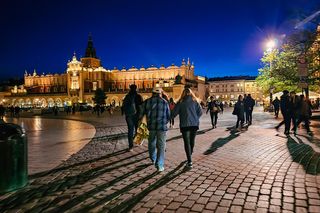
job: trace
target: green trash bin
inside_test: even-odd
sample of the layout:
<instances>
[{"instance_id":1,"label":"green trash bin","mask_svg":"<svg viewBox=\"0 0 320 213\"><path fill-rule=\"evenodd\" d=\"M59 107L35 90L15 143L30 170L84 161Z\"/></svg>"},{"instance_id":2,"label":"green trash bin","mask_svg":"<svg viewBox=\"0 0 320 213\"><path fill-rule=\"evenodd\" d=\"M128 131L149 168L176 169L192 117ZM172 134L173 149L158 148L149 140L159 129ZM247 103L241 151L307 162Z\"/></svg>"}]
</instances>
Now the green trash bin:
<instances>
[{"instance_id":1,"label":"green trash bin","mask_svg":"<svg viewBox=\"0 0 320 213\"><path fill-rule=\"evenodd\" d=\"M19 126L15 124L7 123L0 123L0 185L0 193L4 193L15 190L19 188L23 187L28 183L27 158L27 138L25 133L23 129Z\"/></svg>"}]
</instances>

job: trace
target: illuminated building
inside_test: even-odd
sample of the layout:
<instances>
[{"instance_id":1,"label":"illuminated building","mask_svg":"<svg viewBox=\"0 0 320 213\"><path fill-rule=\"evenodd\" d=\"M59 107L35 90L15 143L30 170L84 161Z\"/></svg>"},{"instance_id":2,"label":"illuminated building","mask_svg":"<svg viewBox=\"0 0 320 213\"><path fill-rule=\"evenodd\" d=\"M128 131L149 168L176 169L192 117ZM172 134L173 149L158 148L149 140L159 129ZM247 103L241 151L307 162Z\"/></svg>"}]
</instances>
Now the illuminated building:
<instances>
[{"instance_id":1,"label":"illuminated building","mask_svg":"<svg viewBox=\"0 0 320 213\"><path fill-rule=\"evenodd\" d=\"M72 60L68 62L66 72L62 74L44 74L40 75L34 70L32 74L25 73L24 77L25 83L20 90L17 89L12 91L10 96L5 96L6 103L16 105L31 107L31 106L44 107L57 105L61 107L65 105L70 105L74 103L84 103L93 104L92 99L97 88L101 88L106 92L107 98L106 103L109 104L114 102L118 105L121 105L123 99L128 91L131 84L136 84L140 93L145 99L151 96L152 87L162 87L165 92L176 100L180 97L181 92L185 85L190 86L200 99L204 99L205 89L205 80L203 77L194 75L194 65L190 63L189 58L186 62L184 59L179 67L173 64L167 67L163 65L159 67L152 66L147 68L141 67L140 68L132 67L129 69L122 68L121 70L116 68L111 70L103 67L99 58L97 57L91 36L89 36L88 42L84 57L78 60L74 53ZM175 80L177 76L181 77L181 84L175 84Z\"/></svg>"}]
</instances>

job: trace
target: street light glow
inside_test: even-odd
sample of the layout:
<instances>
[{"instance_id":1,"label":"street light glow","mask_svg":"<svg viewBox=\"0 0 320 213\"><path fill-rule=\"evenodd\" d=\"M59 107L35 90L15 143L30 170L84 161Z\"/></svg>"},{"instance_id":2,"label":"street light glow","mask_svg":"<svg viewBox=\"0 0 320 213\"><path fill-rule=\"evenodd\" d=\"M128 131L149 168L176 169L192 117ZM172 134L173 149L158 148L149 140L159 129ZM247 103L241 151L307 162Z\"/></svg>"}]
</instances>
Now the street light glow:
<instances>
[{"instance_id":1,"label":"street light glow","mask_svg":"<svg viewBox=\"0 0 320 213\"><path fill-rule=\"evenodd\" d=\"M266 44L266 47L267 51L271 51L276 47L277 43L275 39L269 39Z\"/></svg>"}]
</instances>

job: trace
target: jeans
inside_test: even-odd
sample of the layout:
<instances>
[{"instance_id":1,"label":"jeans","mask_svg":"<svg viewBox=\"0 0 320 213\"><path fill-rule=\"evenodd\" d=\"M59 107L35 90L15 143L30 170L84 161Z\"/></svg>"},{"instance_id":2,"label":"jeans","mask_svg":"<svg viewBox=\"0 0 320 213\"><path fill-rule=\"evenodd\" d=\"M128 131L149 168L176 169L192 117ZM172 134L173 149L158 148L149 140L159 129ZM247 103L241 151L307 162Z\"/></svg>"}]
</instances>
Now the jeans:
<instances>
[{"instance_id":1,"label":"jeans","mask_svg":"<svg viewBox=\"0 0 320 213\"><path fill-rule=\"evenodd\" d=\"M138 121L137 116L126 116L126 120L128 129L128 137L129 149L133 148L133 140L136 130L137 132L138 125Z\"/></svg>"},{"instance_id":2,"label":"jeans","mask_svg":"<svg viewBox=\"0 0 320 213\"><path fill-rule=\"evenodd\" d=\"M165 153L166 141L166 131L162 131L158 130L159 131L151 130L149 132L148 149L150 158L155 164L158 168L163 168L164 166Z\"/></svg>"},{"instance_id":3,"label":"jeans","mask_svg":"<svg viewBox=\"0 0 320 213\"><path fill-rule=\"evenodd\" d=\"M187 131L182 131L182 136L183 136L185 152L187 157L188 163L191 163L192 161L192 155L195 142L195 138L197 130L189 130Z\"/></svg>"},{"instance_id":4,"label":"jeans","mask_svg":"<svg viewBox=\"0 0 320 213\"><path fill-rule=\"evenodd\" d=\"M210 112L211 122L212 126L215 127L217 123L218 116L218 112Z\"/></svg>"},{"instance_id":5,"label":"jeans","mask_svg":"<svg viewBox=\"0 0 320 213\"><path fill-rule=\"evenodd\" d=\"M276 118L278 118L279 112L279 107L274 107L274 110Z\"/></svg>"}]
</instances>

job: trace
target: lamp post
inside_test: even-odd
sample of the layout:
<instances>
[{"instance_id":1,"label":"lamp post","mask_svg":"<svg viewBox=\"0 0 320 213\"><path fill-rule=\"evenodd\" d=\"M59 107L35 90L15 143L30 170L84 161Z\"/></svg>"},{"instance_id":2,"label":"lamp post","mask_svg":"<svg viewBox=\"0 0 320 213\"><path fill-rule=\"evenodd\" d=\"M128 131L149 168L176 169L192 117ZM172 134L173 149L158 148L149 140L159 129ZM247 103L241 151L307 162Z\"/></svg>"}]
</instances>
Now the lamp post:
<instances>
[{"instance_id":1,"label":"lamp post","mask_svg":"<svg viewBox=\"0 0 320 213\"><path fill-rule=\"evenodd\" d=\"M276 40L274 39L269 39L266 44L266 50L269 54L270 62L269 60L270 66L270 78L271 80L272 66L273 56L271 55L275 49L277 44ZM273 90L276 88L272 85L271 84L269 88L270 98L270 112L272 108L273 93Z\"/></svg>"}]
</instances>

